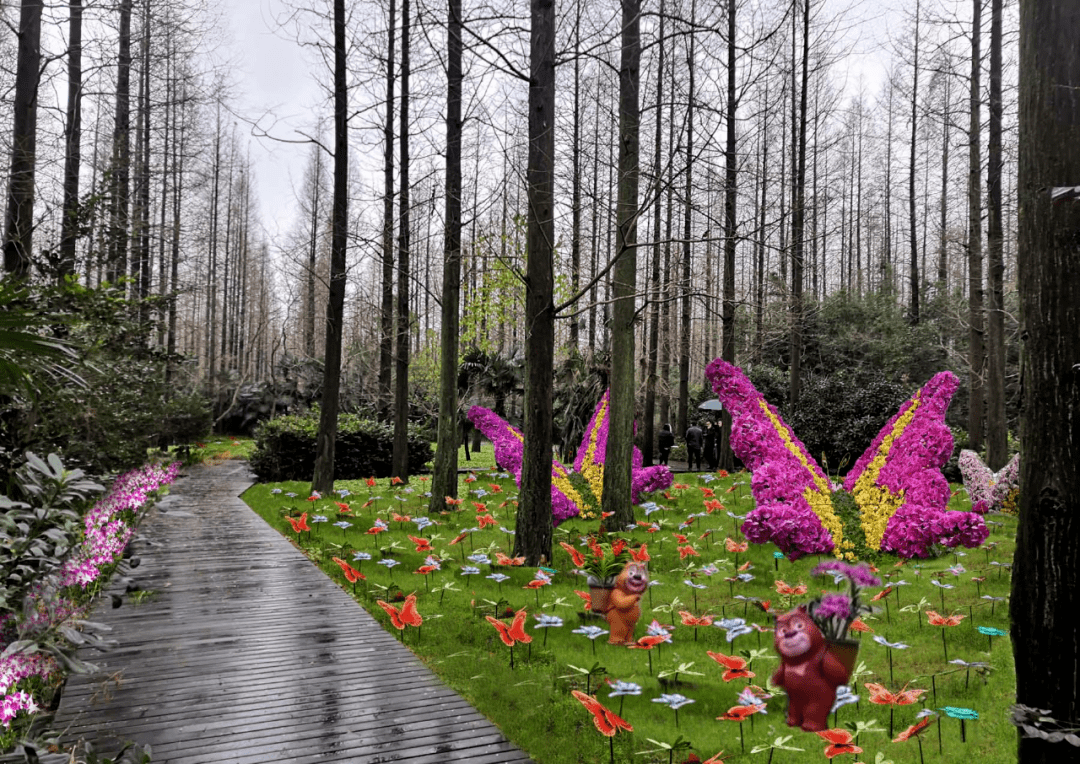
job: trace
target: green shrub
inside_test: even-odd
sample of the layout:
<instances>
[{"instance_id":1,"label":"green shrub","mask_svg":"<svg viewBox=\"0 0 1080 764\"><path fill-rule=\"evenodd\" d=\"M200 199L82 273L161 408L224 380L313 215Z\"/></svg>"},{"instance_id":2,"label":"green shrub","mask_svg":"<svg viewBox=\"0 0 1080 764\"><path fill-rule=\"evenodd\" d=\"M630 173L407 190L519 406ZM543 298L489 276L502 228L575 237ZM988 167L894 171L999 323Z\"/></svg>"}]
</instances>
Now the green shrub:
<instances>
[{"instance_id":1,"label":"green shrub","mask_svg":"<svg viewBox=\"0 0 1080 764\"><path fill-rule=\"evenodd\" d=\"M288 480L310 480L314 470L318 424L318 411L302 416L284 416L261 424L255 431L255 451L250 461L251 466L261 482L278 482ZM335 480L391 476L391 462L393 447L393 429L388 425L347 414L339 415L335 454ZM419 472L433 457L430 441L420 436L419 428L410 426L408 443L410 475Z\"/></svg>"}]
</instances>

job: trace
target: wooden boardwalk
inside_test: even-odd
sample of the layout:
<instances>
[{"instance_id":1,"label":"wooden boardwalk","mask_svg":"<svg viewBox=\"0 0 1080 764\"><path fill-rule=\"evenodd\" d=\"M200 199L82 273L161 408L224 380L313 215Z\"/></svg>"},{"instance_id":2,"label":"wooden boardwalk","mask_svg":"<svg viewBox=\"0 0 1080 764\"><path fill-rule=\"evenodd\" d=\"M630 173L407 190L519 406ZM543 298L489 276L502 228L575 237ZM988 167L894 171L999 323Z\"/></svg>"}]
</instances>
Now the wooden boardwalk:
<instances>
[{"instance_id":1,"label":"wooden boardwalk","mask_svg":"<svg viewBox=\"0 0 1080 764\"><path fill-rule=\"evenodd\" d=\"M252 481L244 463L228 462L220 466L191 468L147 519L140 531L153 545L139 544L142 565L135 571L140 587L154 593L146 602L111 610L107 601L92 617L111 626L117 647L104 655L87 651L81 656L101 667L96 674L69 677L54 725L69 743L90 740L111 755L127 740L151 746L154 764L289 762L408 762L412 764L531 762L498 729L439 680L342 590L237 498Z\"/></svg>"}]
</instances>

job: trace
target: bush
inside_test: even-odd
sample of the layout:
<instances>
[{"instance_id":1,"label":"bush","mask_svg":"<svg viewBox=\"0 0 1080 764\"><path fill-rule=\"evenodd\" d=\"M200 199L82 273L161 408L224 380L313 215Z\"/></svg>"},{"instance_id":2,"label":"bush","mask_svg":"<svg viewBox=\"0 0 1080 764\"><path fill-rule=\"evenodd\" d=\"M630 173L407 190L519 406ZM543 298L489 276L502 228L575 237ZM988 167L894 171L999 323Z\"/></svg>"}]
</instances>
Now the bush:
<instances>
[{"instance_id":1,"label":"bush","mask_svg":"<svg viewBox=\"0 0 1080 764\"><path fill-rule=\"evenodd\" d=\"M306 415L281 417L261 424L255 431L255 451L250 461L251 467L261 482L277 482L289 480L310 480L314 471L318 425L318 411ZM335 480L341 480L391 476L391 462L393 447L393 429L388 425L348 414L339 415L335 454ZM418 473L433 456L430 442L419 434L419 428L410 426L408 442L408 467L410 474Z\"/></svg>"}]
</instances>

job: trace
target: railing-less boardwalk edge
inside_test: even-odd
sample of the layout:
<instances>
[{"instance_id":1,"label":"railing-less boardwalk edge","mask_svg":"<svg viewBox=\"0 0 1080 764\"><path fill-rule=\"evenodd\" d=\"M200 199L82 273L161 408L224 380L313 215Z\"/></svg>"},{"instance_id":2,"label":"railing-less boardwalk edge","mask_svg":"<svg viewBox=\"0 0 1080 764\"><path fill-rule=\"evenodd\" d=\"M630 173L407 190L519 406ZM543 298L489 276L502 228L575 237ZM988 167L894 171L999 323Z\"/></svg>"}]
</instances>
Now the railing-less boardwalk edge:
<instances>
[{"instance_id":1,"label":"railing-less boardwalk edge","mask_svg":"<svg viewBox=\"0 0 1080 764\"><path fill-rule=\"evenodd\" d=\"M64 741L88 740L111 754L127 741L151 746L154 763L173 764L284 762L465 762L487 764L532 761L468 703L440 681L344 591L251 510L238 496L253 482L244 462L227 462L223 465L190 467L143 523L139 534L150 541L138 547L143 563L136 571L140 588L154 592L144 603L112 610L106 597L91 619L111 625L116 647L105 654L85 650L80 656L100 667L100 672L68 678L54 726L65 731Z\"/></svg>"}]
</instances>

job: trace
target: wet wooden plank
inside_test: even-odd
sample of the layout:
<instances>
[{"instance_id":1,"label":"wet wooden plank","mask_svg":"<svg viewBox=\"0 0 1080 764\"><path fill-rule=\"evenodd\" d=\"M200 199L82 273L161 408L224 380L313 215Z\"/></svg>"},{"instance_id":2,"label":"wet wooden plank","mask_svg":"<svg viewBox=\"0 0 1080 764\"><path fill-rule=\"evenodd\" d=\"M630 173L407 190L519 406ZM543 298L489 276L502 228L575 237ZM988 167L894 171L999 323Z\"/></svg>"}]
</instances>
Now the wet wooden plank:
<instances>
[{"instance_id":1,"label":"wet wooden plank","mask_svg":"<svg viewBox=\"0 0 1080 764\"><path fill-rule=\"evenodd\" d=\"M55 722L68 741L91 740L107 752L130 740L153 747L153 761L177 764L346 761L373 764L380 762L501 764L528 764L530 758L506 741L501 732L459 696L440 683L415 656L237 497L251 482L244 463L230 462L216 467L193 467L145 522L140 533L149 540L137 551L144 561L136 571L140 586L155 593L143 604L112 610L106 602L92 617L111 626L116 647L104 655L86 652L82 657L100 666L98 673L69 678Z\"/></svg>"}]
</instances>

